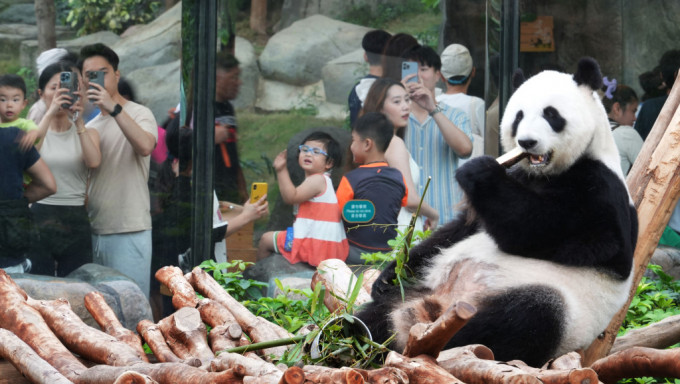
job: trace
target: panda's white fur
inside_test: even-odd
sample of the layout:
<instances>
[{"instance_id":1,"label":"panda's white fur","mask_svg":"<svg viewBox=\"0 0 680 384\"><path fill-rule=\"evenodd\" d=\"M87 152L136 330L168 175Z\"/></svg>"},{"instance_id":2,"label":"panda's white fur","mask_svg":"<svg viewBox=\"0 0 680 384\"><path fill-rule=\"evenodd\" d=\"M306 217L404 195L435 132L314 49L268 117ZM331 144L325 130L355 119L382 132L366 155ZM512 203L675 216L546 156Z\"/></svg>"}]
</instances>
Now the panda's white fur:
<instances>
[{"instance_id":1,"label":"panda's white fur","mask_svg":"<svg viewBox=\"0 0 680 384\"><path fill-rule=\"evenodd\" d=\"M613 316L626 302L632 278L632 256L637 236L637 217L621 171L618 153L604 109L595 91L601 86L601 74L595 60L583 59L574 76L553 71L545 71L522 83L509 100L501 124L501 139L506 151L519 146L530 155L507 171L489 157L474 158L463 165L455 176L468 197L468 207L458 219L445 225L412 250L406 266L416 280L414 285L406 288L407 299L403 301L394 281L394 264L387 267L373 286L373 302L358 313L380 343L396 331L393 348L400 350L406 343L411 326L419 322L433 321L459 300L474 304L480 311L449 342L448 347L475 343L488 344L498 359L520 359L532 365L541 365L550 358L588 346L606 327Z\"/></svg>"}]
</instances>

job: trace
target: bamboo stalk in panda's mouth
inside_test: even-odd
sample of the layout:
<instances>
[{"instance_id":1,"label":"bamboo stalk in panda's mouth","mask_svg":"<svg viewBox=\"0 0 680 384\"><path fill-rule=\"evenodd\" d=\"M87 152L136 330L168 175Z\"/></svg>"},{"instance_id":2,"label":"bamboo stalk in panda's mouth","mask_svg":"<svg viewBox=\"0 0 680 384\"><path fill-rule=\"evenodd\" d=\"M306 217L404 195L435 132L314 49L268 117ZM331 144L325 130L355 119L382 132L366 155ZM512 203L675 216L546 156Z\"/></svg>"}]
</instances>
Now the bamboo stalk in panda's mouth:
<instances>
[{"instance_id":1,"label":"bamboo stalk in panda's mouth","mask_svg":"<svg viewBox=\"0 0 680 384\"><path fill-rule=\"evenodd\" d=\"M507 168L510 167L529 155L528 153L524 151L518 146L508 152L498 157L496 160L499 164Z\"/></svg>"}]
</instances>

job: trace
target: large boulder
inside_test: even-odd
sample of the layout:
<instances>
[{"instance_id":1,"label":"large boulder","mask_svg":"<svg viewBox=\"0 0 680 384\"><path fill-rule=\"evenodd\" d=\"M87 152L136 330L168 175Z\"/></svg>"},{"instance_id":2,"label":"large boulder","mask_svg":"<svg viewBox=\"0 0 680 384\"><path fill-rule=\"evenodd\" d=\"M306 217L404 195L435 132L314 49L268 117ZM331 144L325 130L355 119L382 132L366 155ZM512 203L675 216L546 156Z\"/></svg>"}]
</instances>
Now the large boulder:
<instances>
[{"instance_id":1,"label":"large boulder","mask_svg":"<svg viewBox=\"0 0 680 384\"><path fill-rule=\"evenodd\" d=\"M12 23L14 24L0 24L0 60L5 60L15 58L20 49L21 43L26 40L33 40L37 39L38 30L36 25ZM73 33L68 28L61 26L57 26L56 31L57 39L72 37Z\"/></svg>"},{"instance_id":2,"label":"large boulder","mask_svg":"<svg viewBox=\"0 0 680 384\"><path fill-rule=\"evenodd\" d=\"M384 4L388 4L393 7L397 7L406 3L411 0L354 0L350 1L342 0L318 0L314 1L292 0L284 0L281 11L280 21L274 26L274 30L278 31L287 27L296 21L317 14L323 15L334 18L341 18L345 15L358 12L374 14L384 11L380 6Z\"/></svg>"},{"instance_id":3,"label":"large boulder","mask_svg":"<svg viewBox=\"0 0 680 384\"><path fill-rule=\"evenodd\" d=\"M171 63L181 58L181 1L149 24L137 27L135 33L116 42L111 47L120 57L119 69L124 77L136 69Z\"/></svg>"},{"instance_id":4,"label":"large boulder","mask_svg":"<svg viewBox=\"0 0 680 384\"><path fill-rule=\"evenodd\" d=\"M82 47L96 43L102 43L106 45L111 46L120 40L119 36L110 31L101 31L92 34L73 39L57 41L57 47L64 48L71 52L78 53ZM20 49L20 58L22 66L33 68L35 65L35 60L39 54L38 49L38 41L33 39L31 40L22 41Z\"/></svg>"},{"instance_id":5,"label":"large boulder","mask_svg":"<svg viewBox=\"0 0 680 384\"><path fill-rule=\"evenodd\" d=\"M242 84L237 98L233 102L234 108L245 108L254 106L257 98L256 92L258 88L258 84L260 77L260 73L257 61L257 57L253 45L246 39L237 36L235 42L235 55L239 62L240 71L240 77Z\"/></svg>"},{"instance_id":6,"label":"large boulder","mask_svg":"<svg viewBox=\"0 0 680 384\"><path fill-rule=\"evenodd\" d=\"M144 319L153 320L148 300L136 284L131 280L113 269L95 264L86 264L71 273L68 278L64 278L27 274L12 274L12 279L32 298L38 300L54 300L60 298L64 298L68 300L74 312L87 324L98 329L100 328L84 306L84 296L91 291L99 291L105 299L123 325L130 330L135 330L138 322Z\"/></svg>"},{"instance_id":7,"label":"large boulder","mask_svg":"<svg viewBox=\"0 0 680 384\"><path fill-rule=\"evenodd\" d=\"M170 63L138 69L124 76L132 86L136 94L137 102L151 109L155 117L158 124L161 125L168 117L168 110L175 107L179 102L180 68L180 59Z\"/></svg>"},{"instance_id":8,"label":"large boulder","mask_svg":"<svg viewBox=\"0 0 680 384\"><path fill-rule=\"evenodd\" d=\"M30 3L24 3L22 4L12 4L10 5L0 13L0 24L5 23L18 23L36 25L35 9L34 4Z\"/></svg>"},{"instance_id":9,"label":"large boulder","mask_svg":"<svg viewBox=\"0 0 680 384\"><path fill-rule=\"evenodd\" d=\"M321 81L305 86L297 86L273 80L262 79L259 83L258 92L259 97L256 103L256 107L268 111L287 111L293 109L298 109L317 108L325 101L324 85Z\"/></svg>"},{"instance_id":10,"label":"large boulder","mask_svg":"<svg viewBox=\"0 0 680 384\"><path fill-rule=\"evenodd\" d=\"M293 85L307 85L318 82L321 78L323 66L329 61L361 48L361 41L364 35L370 28L355 25L331 19L321 15L315 15L294 23L289 27L279 32L270 38L259 59L261 71L265 78L281 81Z\"/></svg>"},{"instance_id":11,"label":"large boulder","mask_svg":"<svg viewBox=\"0 0 680 384\"><path fill-rule=\"evenodd\" d=\"M327 101L339 104L347 104L348 96L355 84L368 73L368 65L363 58L364 52L361 48L347 54L329 61L322 69L322 77Z\"/></svg>"}]
</instances>

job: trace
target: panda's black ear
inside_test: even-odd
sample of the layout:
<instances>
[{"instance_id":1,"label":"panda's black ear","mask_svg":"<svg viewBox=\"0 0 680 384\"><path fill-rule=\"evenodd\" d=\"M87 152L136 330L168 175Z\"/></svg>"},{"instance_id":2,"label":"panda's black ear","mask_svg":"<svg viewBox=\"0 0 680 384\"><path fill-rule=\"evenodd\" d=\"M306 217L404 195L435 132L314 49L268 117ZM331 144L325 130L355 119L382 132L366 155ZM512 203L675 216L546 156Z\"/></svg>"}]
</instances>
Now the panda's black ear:
<instances>
[{"instance_id":1,"label":"panda's black ear","mask_svg":"<svg viewBox=\"0 0 680 384\"><path fill-rule=\"evenodd\" d=\"M593 90L601 89L603 85L602 75L598 64L595 59L588 57L584 57L579 61L576 73L573 76L574 81L579 85L587 85Z\"/></svg>"},{"instance_id":2,"label":"panda's black ear","mask_svg":"<svg viewBox=\"0 0 680 384\"><path fill-rule=\"evenodd\" d=\"M521 68L517 68L513 75L512 81L513 89L516 90L524 83L526 79L523 72Z\"/></svg>"}]
</instances>

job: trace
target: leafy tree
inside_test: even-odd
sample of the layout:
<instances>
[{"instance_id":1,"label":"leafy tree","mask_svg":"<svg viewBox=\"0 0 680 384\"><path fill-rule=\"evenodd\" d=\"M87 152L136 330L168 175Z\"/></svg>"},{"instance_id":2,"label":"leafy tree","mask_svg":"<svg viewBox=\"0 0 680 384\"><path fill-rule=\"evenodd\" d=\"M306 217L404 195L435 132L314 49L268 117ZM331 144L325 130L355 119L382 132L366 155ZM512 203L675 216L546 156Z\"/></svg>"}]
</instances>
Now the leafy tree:
<instances>
[{"instance_id":1,"label":"leafy tree","mask_svg":"<svg viewBox=\"0 0 680 384\"><path fill-rule=\"evenodd\" d=\"M154 19L160 7L160 2L151 0L67 0L69 10L65 20L65 24L77 29L77 34L80 36L103 30L109 30L119 34L129 27L136 24L144 24Z\"/></svg>"}]
</instances>

